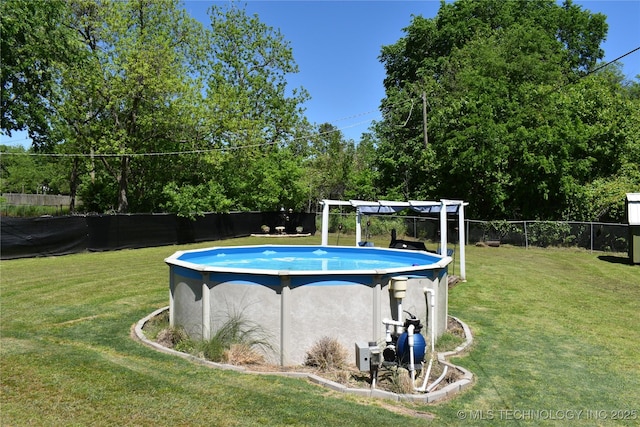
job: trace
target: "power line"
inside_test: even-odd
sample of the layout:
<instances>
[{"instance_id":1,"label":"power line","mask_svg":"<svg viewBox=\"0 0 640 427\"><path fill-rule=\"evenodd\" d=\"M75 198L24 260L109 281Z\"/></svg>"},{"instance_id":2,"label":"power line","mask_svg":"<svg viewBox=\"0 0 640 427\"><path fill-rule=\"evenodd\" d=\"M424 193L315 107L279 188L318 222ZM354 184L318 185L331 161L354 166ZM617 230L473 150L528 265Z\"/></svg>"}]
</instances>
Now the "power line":
<instances>
[{"instance_id":1,"label":"power line","mask_svg":"<svg viewBox=\"0 0 640 427\"><path fill-rule=\"evenodd\" d=\"M16 139L11 139L10 143L27 142L31 142L31 138L27 137L28 138Z\"/></svg>"},{"instance_id":2,"label":"power line","mask_svg":"<svg viewBox=\"0 0 640 427\"><path fill-rule=\"evenodd\" d=\"M346 120L348 120L368 115L375 113L379 113L379 110L375 109L377 110L372 110L365 112L356 114L331 121L330 123L334 123Z\"/></svg>"},{"instance_id":3,"label":"power line","mask_svg":"<svg viewBox=\"0 0 640 427\"><path fill-rule=\"evenodd\" d=\"M640 50L640 46L639 46L634 49L600 66L595 69L588 72L585 76L585 77L600 70L600 69L604 68L613 63L618 61L623 58L639 50Z\"/></svg>"},{"instance_id":4,"label":"power line","mask_svg":"<svg viewBox=\"0 0 640 427\"><path fill-rule=\"evenodd\" d=\"M182 155L205 154L215 152L236 151L245 149L260 148L272 146L279 142L268 142L238 146L234 146L218 147L206 149L165 152L135 153L96 153L92 154L84 153L47 153L25 152L0 152L0 156L4 155L49 157L56 158L116 158L125 156L133 158L140 157L153 157ZM327 131L319 133L307 135L291 139L289 143L332 133L359 126L363 124L370 123L370 119ZM352 118L360 117L377 111L372 109L371 111L350 116L339 120L344 120Z\"/></svg>"},{"instance_id":5,"label":"power line","mask_svg":"<svg viewBox=\"0 0 640 427\"><path fill-rule=\"evenodd\" d=\"M97 154L75 153L39 153L25 152L21 153L9 152L0 152L0 155L34 156L51 157L112 158L124 156L133 157L176 156L174 155L203 154L214 152L235 151L244 149L268 147L278 143L274 142L268 142L266 143L254 144L232 147L218 147L209 149L165 152L137 153L122 154L112 153ZM603 69L612 64L640 50L639 46L599 66L583 75L577 80L567 83L554 90L559 90ZM365 120L328 131L315 134L307 135L295 138L288 142L291 142L328 134L359 126L366 123L370 123L370 120ZM340 121L348 120L380 112L379 110L372 110L333 120L333 124ZM30 141L28 139L22 139L14 142ZM407 104L406 100L398 104Z\"/></svg>"},{"instance_id":6,"label":"power line","mask_svg":"<svg viewBox=\"0 0 640 427\"><path fill-rule=\"evenodd\" d=\"M544 95L548 95L552 93L560 90L568 86L572 85L585 78L601 70L627 56L635 52L640 50L640 46L636 47L636 48L629 51L622 55L599 66L583 75L578 77L578 79L567 82L563 84L555 89L553 89Z\"/></svg>"}]
</instances>

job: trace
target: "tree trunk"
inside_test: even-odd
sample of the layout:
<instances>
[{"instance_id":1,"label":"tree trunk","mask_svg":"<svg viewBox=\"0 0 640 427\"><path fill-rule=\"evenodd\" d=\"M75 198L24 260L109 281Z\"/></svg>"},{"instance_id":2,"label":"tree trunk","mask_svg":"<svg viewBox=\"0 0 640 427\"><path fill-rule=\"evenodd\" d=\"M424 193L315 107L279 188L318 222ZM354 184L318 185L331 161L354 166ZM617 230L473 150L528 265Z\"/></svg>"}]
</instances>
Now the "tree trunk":
<instances>
[{"instance_id":1,"label":"tree trunk","mask_svg":"<svg viewBox=\"0 0 640 427\"><path fill-rule=\"evenodd\" d=\"M72 162L72 166L70 178L70 206L69 204L70 213L75 213L76 196L77 192L78 182L78 164L79 160L76 156Z\"/></svg>"},{"instance_id":2,"label":"tree trunk","mask_svg":"<svg viewBox=\"0 0 640 427\"><path fill-rule=\"evenodd\" d=\"M123 156L121 160L121 164L120 171L118 178L119 191L118 194L118 213L128 213L128 202L127 198L128 182L128 176L129 164L130 160L128 156Z\"/></svg>"}]
</instances>

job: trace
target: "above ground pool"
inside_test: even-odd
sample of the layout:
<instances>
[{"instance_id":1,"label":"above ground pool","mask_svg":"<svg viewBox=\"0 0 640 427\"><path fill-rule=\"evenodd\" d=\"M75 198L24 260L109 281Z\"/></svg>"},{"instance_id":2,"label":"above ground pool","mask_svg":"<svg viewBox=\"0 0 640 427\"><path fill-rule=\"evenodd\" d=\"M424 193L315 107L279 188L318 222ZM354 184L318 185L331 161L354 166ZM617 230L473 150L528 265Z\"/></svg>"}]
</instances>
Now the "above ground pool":
<instances>
[{"instance_id":1,"label":"above ground pool","mask_svg":"<svg viewBox=\"0 0 640 427\"><path fill-rule=\"evenodd\" d=\"M300 275L311 274L342 274L346 272L369 273L407 273L423 270L425 266L442 262L442 257L424 252L366 247L361 248L332 246L289 246L265 245L256 246L221 247L177 253L168 259L167 262L201 271L231 271L240 273L283 274Z\"/></svg>"},{"instance_id":2,"label":"above ground pool","mask_svg":"<svg viewBox=\"0 0 640 427\"><path fill-rule=\"evenodd\" d=\"M336 338L352 356L355 342L366 342L384 339L383 318L402 319L403 313L397 313L400 307L418 317L427 326L427 306L425 288L433 289L437 299L438 326L435 333L440 336L446 326L447 306L447 267L452 258L426 252L367 247L258 245L254 246L222 247L177 252L165 260L170 268L170 324L183 328L194 339L208 339L230 319L239 317L260 327L271 343L265 355L272 362L285 366L303 363L307 351L322 337ZM389 290L390 278L404 275L409 278L406 295L400 306ZM431 333L431 324L424 333Z\"/></svg>"}]
</instances>

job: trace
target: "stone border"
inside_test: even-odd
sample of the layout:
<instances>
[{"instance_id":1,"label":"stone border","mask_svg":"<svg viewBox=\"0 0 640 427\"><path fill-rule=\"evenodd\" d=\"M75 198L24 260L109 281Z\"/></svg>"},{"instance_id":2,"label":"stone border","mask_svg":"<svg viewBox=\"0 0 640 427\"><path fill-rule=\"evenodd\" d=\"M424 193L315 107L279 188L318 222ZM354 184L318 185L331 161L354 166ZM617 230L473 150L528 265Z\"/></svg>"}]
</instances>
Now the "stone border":
<instances>
[{"instance_id":1,"label":"stone border","mask_svg":"<svg viewBox=\"0 0 640 427\"><path fill-rule=\"evenodd\" d=\"M144 325L151 319L168 310L170 306L166 306L155 311L139 321L132 326L131 337L143 344L161 352L183 358L193 362L214 368L226 370L231 370L250 374L283 376L287 377L307 379L312 382L335 391L359 396L392 400L399 402L403 401L419 403L433 403L450 398L473 385L473 374L466 369L448 362L446 358L460 354L472 344L473 338L470 328L463 322L455 317L449 316L462 326L465 336L465 342L452 351L438 353L437 357L439 363L462 372L462 377L455 382L435 391L423 394L399 394L377 389L350 388L346 386L311 373L301 372L270 372L254 371L238 366L213 362L196 357L190 354L174 350L163 346L154 341L148 339L143 332Z\"/></svg>"}]
</instances>

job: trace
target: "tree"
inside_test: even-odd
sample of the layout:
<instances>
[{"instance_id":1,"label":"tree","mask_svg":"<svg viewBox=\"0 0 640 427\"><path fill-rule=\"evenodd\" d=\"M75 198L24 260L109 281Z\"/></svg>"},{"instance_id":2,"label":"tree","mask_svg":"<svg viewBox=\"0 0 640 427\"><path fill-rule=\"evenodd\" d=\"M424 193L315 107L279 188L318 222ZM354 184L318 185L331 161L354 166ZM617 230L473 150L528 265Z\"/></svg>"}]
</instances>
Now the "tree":
<instances>
[{"instance_id":1,"label":"tree","mask_svg":"<svg viewBox=\"0 0 640 427\"><path fill-rule=\"evenodd\" d=\"M261 22L257 16L247 16L244 10L233 6L225 8L212 7L209 12L212 27L207 31L206 66L200 71L206 86L205 114L202 120L203 137L202 148L213 151L203 158L201 165L206 188L221 188L225 197L225 209L232 207L237 210L274 210L283 205L299 208L304 204L304 191L300 188L301 162L288 147L302 121L300 105L308 96L304 89L294 89L287 95L286 75L297 71L290 46L279 32ZM221 205L210 205L208 210L221 210Z\"/></svg>"},{"instance_id":2,"label":"tree","mask_svg":"<svg viewBox=\"0 0 640 427\"><path fill-rule=\"evenodd\" d=\"M81 194L88 209L96 211L152 211L168 208L189 216L191 206L195 211L241 209L275 209L283 203L302 207L306 198L300 186L301 158L296 154L301 145L294 141L294 134L307 125L300 106L308 96L304 89L287 90L286 75L297 71L290 47L280 34L234 6L210 9L211 29L207 29L186 14L177 0L92 1L86 0L39 2L11 0L2 4L3 8L16 7L3 15L3 32L19 36L6 50L3 33L3 59L11 67L3 68L3 104L12 107L2 119L8 131L28 126L31 133L46 125L46 138L36 141L37 148L61 154L70 170L70 194ZM55 55L59 46L73 46L73 56ZM60 44L51 44L45 36L60 34ZM208 197L193 203L205 191ZM24 119L27 115L35 116L29 123Z\"/></svg>"},{"instance_id":3,"label":"tree","mask_svg":"<svg viewBox=\"0 0 640 427\"><path fill-rule=\"evenodd\" d=\"M68 182L65 178L64 169L58 160L43 156L31 156L33 149L26 150L22 147L13 147L0 145L0 192L36 194L40 193L63 194L68 191Z\"/></svg>"},{"instance_id":4,"label":"tree","mask_svg":"<svg viewBox=\"0 0 640 427\"><path fill-rule=\"evenodd\" d=\"M165 182L172 177L171 172L174 165L169 157L152 156L153 154L180 151L180 145L192 137L188 129L195 129L196 120L203 115L196 110L201 103L199 76L191 72L198 59L198 45L203 33L201 25L187 15L174 0L149 1L143 0L126 1L105 1L100 3L77 1L71 4L74 14L72 24L85 48L83 61L71 65L64 70L60 91L63 101L58 109L57 124L65 143L60 149L67 152L82 153L91 159L88 167L93 177L98 163L112 178L117 186L116 210L120 212L150 210L158 206ZM86 185L91 186L95 182L93 178Z\"/></svg>"},{"instance_id":5,"label":"tree","mask_svg":"<svg viewBox=\"0 0 640 427\"><path fill-rule=\"evenodd\" d=\"M353 141L345 141L342 132L329 123L323 123L318 128L311 141L310 154L306 163L307 177L307 185L311 190L310 198L316 206L318 201L324 199L340 199L344 197L350 182L355 152Z\"/></svg>"},{"instance_id":6,"label":"tree","mask_svg":"<svg viewBox=\"0 0 640 427\"><path fill-rule=\"evenodd\" d=\"M459 198L470 201L470 215L492 218L524 217L550 219L576 215L574 199L580 196L583 186L596 178L610 176L620 164L620 143L631 135L619 117L629 111L620 103L621 95L590 73L604 53L599 45L606 36L607 27L604 15L591 13L567 0L562 6L553 1L460 0L453 3L443 3L435 19L414 17L398 43L383 47L380 58L387 72L385 83L386 96L382 103L383 120L374 127L379 140L377 163L383 188L388 197L419 198ZM428 99L428 118L417 109L423 97ZM428 120L428 147L424 145L424 120ZM612 126L621 126L619 133L603 131Z\"/></svg>"},{"instance_id":7,"label":"tree","mask_svg":"<svg viewBox=\"0 0 640 427\"><path fill-rule=\"evenodd\" d=\"M638 83L626 82L619 68L610 66L575 88L576 92L570 107L576 109L576 114L583 119L584 125L580 128L584 143L590 146L589 166L592 173L584 184L578 187L578 195L569 206L574 217L581 220L598 221L626 222L624 208L625 194L631 192L640 192L640 99L634 96L634 88Z\"/></svg>"},{"instance_id":8,"label":"tree","mask_svg":"<svg viewBox=\"0 0 640 427\"><path fill-rule=\"evenodd\" d=\"M360 142L356 145L349 176L345 190L344 197L348 199L371 200L378 200L380 196L377 186L378 174L375 163L376 155L376 142L372 133L364 133L361 138Z\"/></svg>"},{"instance_id":9,"label":"tree","mask_svg":"<svg viewBox=\"0 0 640 427\"><path fill-rule=\"evenodd\" d=\"M64 24L68 19L68 11L66 2L61 0L34 1L30 0L5 0L0 3L0 27L1 39L0 52L2 65L0 75L2 81L0 127L3 133L10 135L14 131L27 130L35 146L39 147L49 142L50 136L49 120L55 101L55 87L59 78L60 68L75 61L79 48L73 31Z\"/></svg>"}]
</instances>

